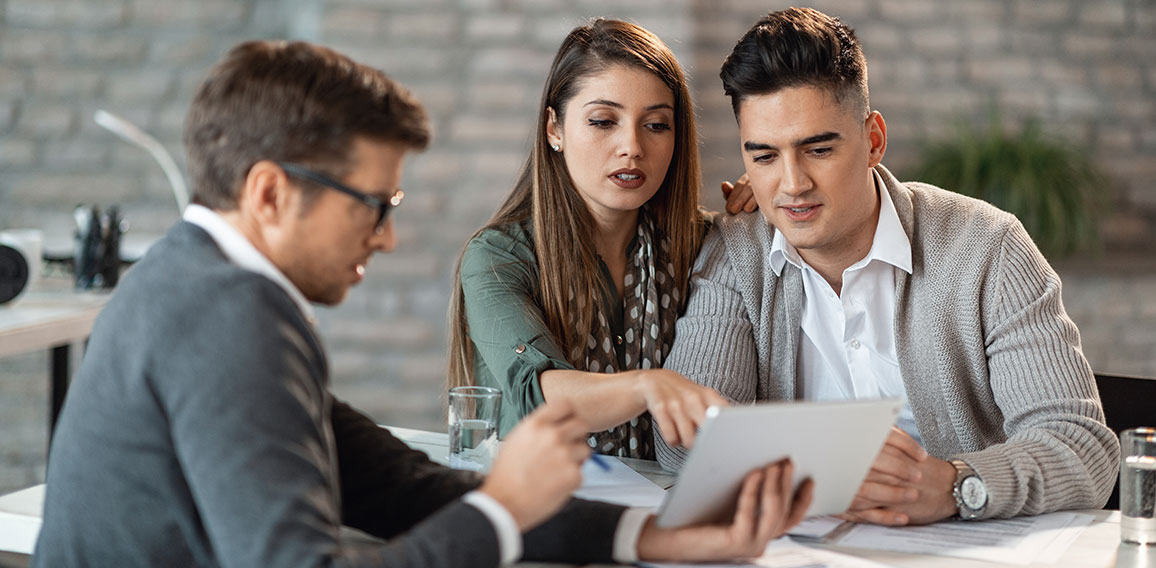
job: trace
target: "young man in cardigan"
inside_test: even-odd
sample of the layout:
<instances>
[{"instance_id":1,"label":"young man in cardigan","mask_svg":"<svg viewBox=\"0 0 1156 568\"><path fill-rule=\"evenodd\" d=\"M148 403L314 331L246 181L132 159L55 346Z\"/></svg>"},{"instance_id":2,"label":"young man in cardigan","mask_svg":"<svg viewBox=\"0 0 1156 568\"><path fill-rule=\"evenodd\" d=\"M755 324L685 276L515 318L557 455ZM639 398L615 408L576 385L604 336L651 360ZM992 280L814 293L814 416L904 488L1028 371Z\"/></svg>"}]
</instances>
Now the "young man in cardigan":
<instances>
[{"instance_id":1,"label":"young man in cardigan","mask_svg":"<svg viewBox=\"0 0 1156 568\"><path fill-rule=\"evenodd\" d=\"M853 31L839 20L811 9L791 9L767 15L746 33L723 64L721 76L739 125L741 150L759 212L719 219L705 242L693 275L688 307L676 328L676 341L665 365L739 402L904 397L908 403L846 516L853 520L895 525L928 523L954 516L970 519L1036 514L1062 509L1101 507L1113 489L1119 449L1117 439L1107 427L1091 370L1080 349L1078 330L1062 309L1060 281L1015 217L986 203L921 183L900 183L882 164L888 127L880 113L869 109L866 61ZM659 461L672 470L682 463L683 450L658 443Z\"/></svg>"}]
</instances>

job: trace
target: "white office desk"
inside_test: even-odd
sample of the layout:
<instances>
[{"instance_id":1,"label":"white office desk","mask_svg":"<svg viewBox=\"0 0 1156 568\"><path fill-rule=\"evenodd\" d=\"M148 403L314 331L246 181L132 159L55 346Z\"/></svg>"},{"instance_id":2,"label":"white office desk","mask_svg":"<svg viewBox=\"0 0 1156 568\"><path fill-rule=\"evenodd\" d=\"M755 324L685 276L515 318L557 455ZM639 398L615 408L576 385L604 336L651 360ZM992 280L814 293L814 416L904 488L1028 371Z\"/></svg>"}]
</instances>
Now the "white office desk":
<instances>
[{"instance_id":1,"label":"white office desk","mask_svg":"<svg viewBox=\"0 0 1156 568\"><path fill-rule=\"evenodd\" d=\"M1080 512L1096 516L1094 521L1069 548L1058 564L1032 564L1031 567L1074 568L1156 568L1156 547L1142 547L1120 544L1119 539L1119 511L1089 510ZM991 568L1004 565L958 558L849 548L825 544L824 548L875 561L887 565L904 568ZM387 427L396 436L411 446L424 452L439 463L448 464L448 434L395 427ZM618 458L659 486L669 488L676 478L664 471L655 462L625 458Z\"/></svg>"},{"instance_id":2,"label":"white office desk","mask_svg":"<svg viewBox=\"0 0 1156 568\"><path fill-rule=\"evenodd\" d=\"M59 291L55 292L33 292L16 300L14 304L0 306L0 357L43 349L84 339L89 335L96 317L111 295L107 292L88 292Z\"/></svg>"},{"instance_id":3,"label":"white office desk","mask_svg":"<svg viewBox=\"0 0 1156 568\"><path fill-rule=\"evenodd\" d=\"M1082 512L1094 515L1095 519L1068 550L1058 564L1031 564L1032 567L1050 566L1054 568L1156 568L1156 547L1142 547L1119 544L1119 514L1115 511L1089 510ZM36 535L39 529L44 489L43 485L0 497L0 552L5 550L26 553L34 548ZM865 550L823 545L832 550L865 558L887 565L904 568L992 568L1006 565L948 557ZM411 446L428 454L435 462L446 463L448 450L447 434L394 427L387 427L396 436ZM653 462L626 458L622 460L658 485L667 486L673 477L665 473Z\"/></svg>"},{"instance_id":4,"label":"white office desk","mask_svg":"<svg viewBox=\"0 0 1156 568\"><path fill-rule=\"evenodd\" d=\"M69 364L71 344L88 338L97 316L110 297L110 292L79 292L70 290L31 292L16 300L14 304L0 306L0 357L42 350L51 350L49 373L49 429L50 437L65 396L70 378Z\"/></svg>"}]
</instances>

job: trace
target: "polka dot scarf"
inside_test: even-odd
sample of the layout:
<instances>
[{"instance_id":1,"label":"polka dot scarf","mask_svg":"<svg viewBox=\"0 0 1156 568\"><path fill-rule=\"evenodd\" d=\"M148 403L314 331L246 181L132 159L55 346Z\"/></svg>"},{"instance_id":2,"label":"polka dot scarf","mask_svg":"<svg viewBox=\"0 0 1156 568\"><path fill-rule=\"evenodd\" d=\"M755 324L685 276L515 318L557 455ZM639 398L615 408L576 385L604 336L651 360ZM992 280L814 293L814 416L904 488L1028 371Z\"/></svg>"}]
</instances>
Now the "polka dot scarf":
<instances>
[{"instance_id":1,"label":"polka dot scarf","mask_svg":"<svg viewBox=\"0 0 1156 568\"><path fill-rule=\"evenodd\" d=\"M608 373L638 369L660 368L670 350L680 297L675 285L674 268L669 261L669 244L664 238L657 243L658 254L655 254L655 227L649 216L643 214L639 217L637 246L624 275L623 307L623 336L614 336L609 323L610 319L603 311L603 302L595 302L598 311L592 330L587 339L585 353L575 353L573 360L584 360L585 369L591 372ZM609 430L591 434L587 442L597 453L650 460L655 459L651 415L647 412ZM625 368L620 368L614 345L620 344L624 351ZM578 307L585 303L579 300Z\"/></svg>"}]
</instances>

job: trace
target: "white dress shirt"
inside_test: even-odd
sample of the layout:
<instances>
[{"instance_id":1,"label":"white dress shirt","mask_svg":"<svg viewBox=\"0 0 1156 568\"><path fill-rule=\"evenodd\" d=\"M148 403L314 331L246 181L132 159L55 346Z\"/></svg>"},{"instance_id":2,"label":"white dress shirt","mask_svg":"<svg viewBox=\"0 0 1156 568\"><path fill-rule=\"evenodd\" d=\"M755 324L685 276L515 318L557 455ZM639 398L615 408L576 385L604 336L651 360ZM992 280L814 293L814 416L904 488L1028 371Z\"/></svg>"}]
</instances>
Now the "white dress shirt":
<instances>
[{"instance_id":1,"label":"white dress shirt","mask_svg":"<svg viewBox=\"0 0 1156 568\"><path fill-rule=\"evenodd\" d=\"M216 212L201 205L191 204L184 210L183 219L205 230L230 261L241 267L269 278L286 292L298 306L308 323L316 325L316 317L312 306L297 287L238 230ZM479 491L472 491L463 496L464 502L473 506L483 513L494 527L499 544L500 559L503 564L512 564L520 559L522 554L522 535L513 517L498 501ZM628 509L620 519L615 535L612 555L616 561L624 563L637 562L637 543L645 521L650 513L645 509Z\"/></svg>"},{"instance_id":2,"label":"white dress shirt","mask_svg":"<svg viewBox=\"0 0 1156 568\"><path fill-rule=\"evenodd\" d=\"M771 267L778 276L787 261L802 270L805 300L801 319L802 337L798 366L801 382L798 396L806 400L838 400L889 397L907 398L898 362L894 330L897 270L912 272L911 246L891 199L876 172L874 178L877 194L880 198L880 211L872 246L867 256L843 271L841 294L837 294L826 280L803 260L796 249L776 230L770 254ZM910 405L905 403L896 425L920 442Z\"/></svg>"}]
</instances>

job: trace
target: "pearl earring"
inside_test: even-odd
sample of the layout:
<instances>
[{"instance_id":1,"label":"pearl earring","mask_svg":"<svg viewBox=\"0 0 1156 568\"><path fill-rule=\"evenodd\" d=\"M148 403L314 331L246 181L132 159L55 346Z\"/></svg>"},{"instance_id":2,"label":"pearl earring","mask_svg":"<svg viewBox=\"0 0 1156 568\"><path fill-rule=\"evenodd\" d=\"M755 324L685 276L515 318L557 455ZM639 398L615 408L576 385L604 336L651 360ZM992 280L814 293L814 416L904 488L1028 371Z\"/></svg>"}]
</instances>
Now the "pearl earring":
<instances>
[{"instance_id":1,"label":"pearl earring","mask_svg":"<svg viewBox=\"0 0 1156 568\"><path fill-rule=\"evenodd\" d=\"M562 151L560 145L556 144L553 144L551 147L553 151L558 152Z\"/></svg>"}]
</instances>

